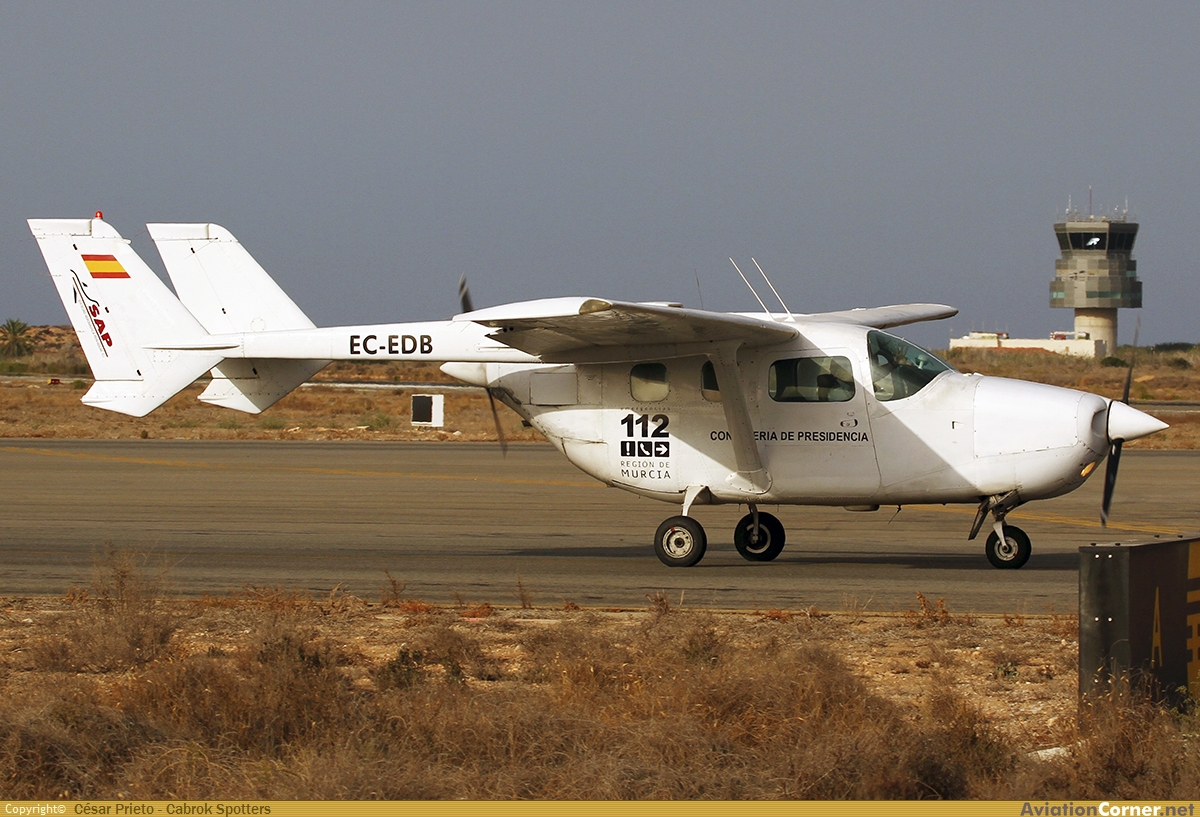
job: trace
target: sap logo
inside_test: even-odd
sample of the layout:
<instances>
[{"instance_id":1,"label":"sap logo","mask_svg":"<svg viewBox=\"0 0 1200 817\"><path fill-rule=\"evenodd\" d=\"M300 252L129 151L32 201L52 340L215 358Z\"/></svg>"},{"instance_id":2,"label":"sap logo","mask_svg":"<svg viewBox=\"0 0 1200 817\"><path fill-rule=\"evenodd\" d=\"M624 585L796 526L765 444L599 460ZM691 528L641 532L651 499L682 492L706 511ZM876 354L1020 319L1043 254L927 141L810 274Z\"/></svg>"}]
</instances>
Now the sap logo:
<instances>
[{"instance_id":1,"label":"sap logo","mask_svg":"<svg viewBox=\"0 0 1200 817\"><path fill-rule=\"evenodd\" d=\"M101 314L109 311L86 291L86 285L73 272L74 286L74 299L83 309L92 328L94 336L99 343L110 348L113 346L113 339ZM102 348L106 355L108 350Z\"/></svg>"}]
</instances>

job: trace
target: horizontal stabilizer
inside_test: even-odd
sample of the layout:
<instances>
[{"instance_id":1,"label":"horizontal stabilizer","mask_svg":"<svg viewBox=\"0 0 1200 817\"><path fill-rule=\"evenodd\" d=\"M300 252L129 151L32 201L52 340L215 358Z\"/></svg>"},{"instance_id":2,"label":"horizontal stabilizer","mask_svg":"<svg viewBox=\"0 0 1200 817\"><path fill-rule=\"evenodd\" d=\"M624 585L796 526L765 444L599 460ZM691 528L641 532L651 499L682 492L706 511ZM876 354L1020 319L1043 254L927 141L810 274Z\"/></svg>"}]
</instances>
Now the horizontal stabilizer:
<instances>
[{"instance_id":1,"label":"horizontal stabilizer","mask_svg":"<svg viewBox=\"0 0 1200 817\"><path fill-rule=\"evenodd\" d=\"M204 402L253 414L259 413L277 402L326 366L327 360L227 359L212 369L213 381L198 398Z\"/></svg>"}]
</instances>

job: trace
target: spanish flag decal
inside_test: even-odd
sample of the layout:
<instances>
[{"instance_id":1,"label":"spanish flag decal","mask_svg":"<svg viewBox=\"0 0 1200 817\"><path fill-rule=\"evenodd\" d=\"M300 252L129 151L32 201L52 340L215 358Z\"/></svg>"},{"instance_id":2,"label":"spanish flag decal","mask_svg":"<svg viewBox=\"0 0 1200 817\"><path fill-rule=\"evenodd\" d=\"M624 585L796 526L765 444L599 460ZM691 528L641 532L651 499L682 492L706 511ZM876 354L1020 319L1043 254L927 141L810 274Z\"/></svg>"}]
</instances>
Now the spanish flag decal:
<instances>
[{"instance_id":1,"label":"spanish flag decal","mask_svg":"<svg viewBox=\"0 0 1200 817\"><path fill-rule=\"evenodd\" d=\"M128 273L113 255L82 255L83 260L92 278L97 279L130 278Z\"/></svg>"}]
</instances>

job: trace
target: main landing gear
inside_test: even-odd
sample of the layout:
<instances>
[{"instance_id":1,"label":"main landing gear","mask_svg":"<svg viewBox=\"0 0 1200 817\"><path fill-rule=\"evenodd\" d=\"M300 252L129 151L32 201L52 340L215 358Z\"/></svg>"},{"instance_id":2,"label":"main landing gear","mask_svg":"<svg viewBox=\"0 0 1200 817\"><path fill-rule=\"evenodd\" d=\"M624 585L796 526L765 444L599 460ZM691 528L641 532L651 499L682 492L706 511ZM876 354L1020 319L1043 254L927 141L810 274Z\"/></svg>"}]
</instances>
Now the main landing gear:
<instances>
[{"instance_id":1,"label":"main landing gear","mask_svg":"<svg viewBox=\"0 0 1200 817\"><path fill-rule=\"evenodd\" d=\"M660 525L655 536L655 553L665 565L673 567L689 567L695 565L703 558L707 545L706 534L699 521L685 515L670 517ZM734 530L734 543L739 554L749 561L772 561L782 552L785 542L785 528L773 514L758 511L757 506L751 504L749 513L738 522Z\"/></svg>"}]
</instances>

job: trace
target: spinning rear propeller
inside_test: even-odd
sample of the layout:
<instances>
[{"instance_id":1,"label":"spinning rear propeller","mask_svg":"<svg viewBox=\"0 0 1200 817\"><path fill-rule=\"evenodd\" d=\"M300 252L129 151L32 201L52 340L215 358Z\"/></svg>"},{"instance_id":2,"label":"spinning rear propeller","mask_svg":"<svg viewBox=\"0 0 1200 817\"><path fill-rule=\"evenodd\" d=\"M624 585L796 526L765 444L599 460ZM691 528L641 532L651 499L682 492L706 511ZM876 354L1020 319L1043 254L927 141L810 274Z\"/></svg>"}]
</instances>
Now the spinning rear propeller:
<instances>
[{"instance_id":1,"label":"spinning rear propeller","mask_svg":"<svg viewBox=\"0 0 1200 817\"><path fill-rule=\"evenodd\" d=\"M507 445L500 421L496 404L496 390L490 387L485 387L489 401L489 405L497 434L499 445L502 453L502 457L506 457ZM464 274L460 278L458 289L462 311L466 313L474 311L472 301Z\"/></svg>"},{"instance_id":2,"label":"spinning rear propeller","mask_svg":"<svg viewBox=\"0 0 1200 817\"><path fill-rule=\"evenodd\" d=\"M1106 528L1115 487L1124 437L1113 426L1113 413L1118 403L1110 404L1107 421L1107 431L1110 442L1110 449L1105 475L1101 515L1101 525ZM1136 323L1130 362L1126 375L1121 403L1128 407L1133 372L1140 329L1140 314Z\"/></svg>"}]
</instances>

